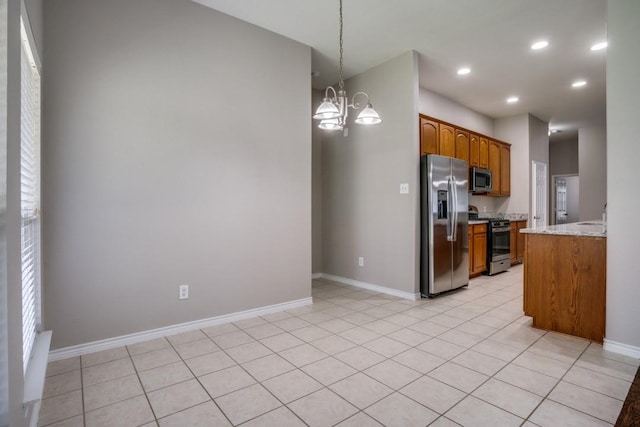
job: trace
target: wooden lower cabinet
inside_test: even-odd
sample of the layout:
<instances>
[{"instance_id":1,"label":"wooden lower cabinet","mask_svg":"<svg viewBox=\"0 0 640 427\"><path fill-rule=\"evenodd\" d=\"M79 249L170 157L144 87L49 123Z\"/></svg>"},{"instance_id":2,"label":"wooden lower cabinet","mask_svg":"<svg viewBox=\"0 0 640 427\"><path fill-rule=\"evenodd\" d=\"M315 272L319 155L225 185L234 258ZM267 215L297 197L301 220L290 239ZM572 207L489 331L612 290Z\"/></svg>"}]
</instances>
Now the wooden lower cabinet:
<instances>
[{"instance_id":1,"label":"wooden lower cabinet","mask_svg":"<svg viewBox=\"0 0 640 427\"><path fill-rule=\"evenodd\" d=\"M510 241L510 245L511 263L513 265L522 263L524 260L524 235L520 231L521 229L526 228L527 224L526 220L521 221L511 221Z\"/></svg>"},{"instance_id":2,"label":"wooden lower cabinet","mask_svg":"<svg viewBox=\"0 0 640 427\"><path fill-rule=\"evenodd\" d=\"M599 342L603 341L605 334L606 302L606 237L596 237L526 233L524 239L524 314L533 318L533 326L580 337Z\"/></svg>"},{"instance_id":3,"label":"wooden lower cabinet","mask_svg":"<svg viewBox=\"0 0 640 427\"><path fill-rule=\"evenodd\" d=\"M485 271L486 269L487 229L487 224L477 224L475 225L469 225L469 274L471 278L479 275Z\"/></svg>"},{"instance_id":4,"label":"wooden lower cabinet","mask_svg":"<svg viewBox=\"0 0 640 427\"><path fill-rule=\"evenodd\" d=\"M510 240L510 257L511 265L518 264L517 253L517 227L514 221L511 221Z\"/></svg>"},{"instance_id":5,"label":"wooden lower cabinet","mask_svg":"<svg viewBox=\"0 0 640 427\"><path fill-rule=\"evenodd\" d=\"M524 260L525 236L521 231L522 229L527 228L527 220L523 221L516 221L517 229L517 236L516 240L517 246L517 258L521 264Z\"/></svg>"}]
</instances>

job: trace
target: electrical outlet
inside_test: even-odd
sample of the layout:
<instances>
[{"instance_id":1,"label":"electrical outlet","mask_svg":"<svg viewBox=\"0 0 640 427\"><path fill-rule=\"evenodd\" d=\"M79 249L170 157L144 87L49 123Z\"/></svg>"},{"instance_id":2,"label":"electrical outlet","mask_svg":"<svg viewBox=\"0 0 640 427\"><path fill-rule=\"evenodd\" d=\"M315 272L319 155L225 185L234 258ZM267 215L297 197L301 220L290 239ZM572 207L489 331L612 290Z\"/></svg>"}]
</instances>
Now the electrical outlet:
<instances>
[{"instance_id":1,"label":"electrical outlet","mask_svg":"<svg viewBox=\"0 0 640 427\"><path fill-rule=\"evenodd\" d=\"M358 260L358 265L361 267L365 266L364 265L364 257L359 257Z\"/></svg>"},{"instance_id":2,"label":"electrical outlet","mask_svg":"<svg viewBox=\"0 0 640 427\"><path fill-rule=\"evenodd\" d=\"M400 194L409 194L409 184L407 183L401 183L400 186Z\"/></svg>"},{"instance_id":3,"label":"electrical outlet","mask_svg":"<svg viewBox=\"0 0 640 427\"><path fill-rule=\"evenodd\" d=\"M189 285L185 285L180 285L179 288L179 299L188 299L189 297Z\"/></svg>"}]
</instances>

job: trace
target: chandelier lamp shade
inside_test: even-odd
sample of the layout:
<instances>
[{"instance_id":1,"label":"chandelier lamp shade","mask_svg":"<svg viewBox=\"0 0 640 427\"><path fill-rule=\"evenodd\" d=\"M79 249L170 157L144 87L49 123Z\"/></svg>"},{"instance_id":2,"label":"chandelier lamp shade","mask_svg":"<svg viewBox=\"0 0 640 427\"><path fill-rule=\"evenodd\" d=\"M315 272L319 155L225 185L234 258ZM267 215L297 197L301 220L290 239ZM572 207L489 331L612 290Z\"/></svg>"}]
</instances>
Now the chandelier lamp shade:
<instances>
[{"instance_id":1,"label":"chandelier lamp shade","mask_svg":"<svg viewBox=\"0 0 640 427\"><path fill-rule=\"evenodd\" d=\"M355 120L355 124L368 125L373 125L380 124L382 120L374 109L369 99L369 95L365 92L360 91L354 94L350 101L344 88L343 73L343 23L342 0L339 0L340 32L339 43L340 47L339 56L340 61L339 70L340 74L337 92L331 85L326 88L323 100L313 116L313 118L320 121L318 128L326 130L344 130L349 108L356 110L360 109L364 105L364 107ZM366 97L366 103L362 104L355 101L358 96L362 96Z\"/></svg>"}]
</instances>

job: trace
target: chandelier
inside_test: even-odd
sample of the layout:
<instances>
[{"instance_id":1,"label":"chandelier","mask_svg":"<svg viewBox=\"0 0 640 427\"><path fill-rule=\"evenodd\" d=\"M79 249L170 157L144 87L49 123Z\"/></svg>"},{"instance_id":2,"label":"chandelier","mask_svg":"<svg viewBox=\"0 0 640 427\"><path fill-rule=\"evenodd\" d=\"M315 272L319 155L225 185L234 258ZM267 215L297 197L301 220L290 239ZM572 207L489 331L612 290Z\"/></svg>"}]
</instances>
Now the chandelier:
<instances>
[{"instance_id":1,"label":"chandelier","mask_svg":"<svg viewBox=\"0 0 640 427\"><path fill-rule=\"evenodd\" d=\"M339 79L337 92L332 86L328 86L325 91L325 95L322 102L313 116L313 118L320 121L318 128L329 130L344 130L349 108L358 109L362 106L355 101L357 96L362 96L366 97L366 102L365 106L356 119L354 123L365 125L375 125L381 123L382 120L371 104L367 93L360 91L354 94L350 102L344 89L343 72L343 23L342 0L339 0L340 33L339 40ZM331 98L329 95L330 91L332 94Z\"/></svg>"}]
</instances>

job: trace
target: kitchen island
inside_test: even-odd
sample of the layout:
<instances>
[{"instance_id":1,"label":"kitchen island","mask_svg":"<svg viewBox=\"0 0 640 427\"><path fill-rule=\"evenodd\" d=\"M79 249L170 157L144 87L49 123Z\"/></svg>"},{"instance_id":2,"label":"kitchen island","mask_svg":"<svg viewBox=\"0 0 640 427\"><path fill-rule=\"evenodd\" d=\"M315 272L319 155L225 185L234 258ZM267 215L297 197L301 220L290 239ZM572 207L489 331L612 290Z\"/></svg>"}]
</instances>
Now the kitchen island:
<instances>
[{"instance_id":1,"label":"kitchen island","mask_svg":"<svg viewBox=\"0 0 640 427\"><path fill-rule=\"evenodd\" d=\"M533 326L585 338L599 342L603 342L605 330L606 288L606 229L601 221L582 222L535 228L522 229L525 238L524 269L524 314L533 318Z\"/></svg>"}]
</instances>

